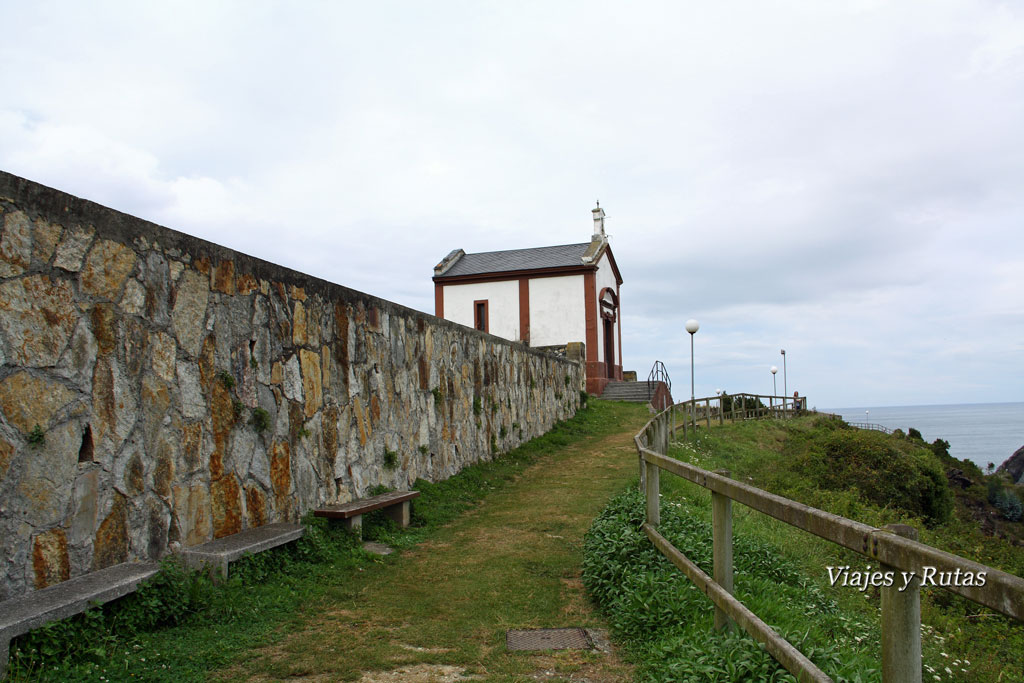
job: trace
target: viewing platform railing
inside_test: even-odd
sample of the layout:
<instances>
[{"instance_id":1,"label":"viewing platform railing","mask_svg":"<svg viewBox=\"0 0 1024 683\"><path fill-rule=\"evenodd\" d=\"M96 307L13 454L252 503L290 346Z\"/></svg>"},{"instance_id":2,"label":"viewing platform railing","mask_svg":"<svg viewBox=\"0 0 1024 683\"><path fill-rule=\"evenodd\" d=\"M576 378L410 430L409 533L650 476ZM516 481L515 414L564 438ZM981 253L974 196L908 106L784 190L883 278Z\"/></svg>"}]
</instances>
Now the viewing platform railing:
<instances>
[{"instance_id":1,"label":"viewing platform railing","mask_svg":"<svg viewBox=\"0 0 1024 683\"><path fill-rule=\"evenodd\" d=\"M685 437L689 429L705 422L708 428L715 422L722 425L727 420L733 421L755 419L787 419L806 412L807 400L805 396L795 399L791 397L740 393L732 395L724 394L712 397L704 397L681 402L669 407L672 430L674 435L677 424L681 425Z\"/></svg>"}]
</instances>

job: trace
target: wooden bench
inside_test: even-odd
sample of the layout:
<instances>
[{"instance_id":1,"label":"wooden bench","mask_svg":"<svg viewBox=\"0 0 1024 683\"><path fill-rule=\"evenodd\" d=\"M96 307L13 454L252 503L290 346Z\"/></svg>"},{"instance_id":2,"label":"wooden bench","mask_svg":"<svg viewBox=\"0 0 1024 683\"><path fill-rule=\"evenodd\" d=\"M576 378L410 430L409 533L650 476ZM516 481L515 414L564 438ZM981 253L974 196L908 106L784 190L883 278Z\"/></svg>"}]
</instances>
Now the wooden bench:
<instances>
[{"instance_id":1,"label":"wooden bench","mask_svg":"<svg viewBox=\"0 0 1024 683\"><path fill-rule=\"evenodd\" d=\"M302 525L289 523L274 523L252 528L199 545L188 548L181 551L182 560L187 567L200 569L207 566L212 572L219 572L223 578L228 578L228 564L249 553L258 553L298 539L305 533Z\"/></svg>"},{"instance_id":2,"label":"wooden bench","mask_svg":"<svg viewBox=\"0 0 1024 683\"><path fill-rule=\"evenodd\" d=\"M407 527L410 522L410 501L420 495L420 491L397 491L382 494L361 500L315 509L314 516L342 521L346 527L361 533L362 515L377 510L383 510L385 514L403 528Z\"/></svg>"},{"instance_id":3,"label":"wooden bench","mask_svg":"<svg viewBox=\"0 0 1024 683\"><path fill-rule=\"evenodd\" d=\"M83 612L94 602L104 603L126 595L136 590L138 584L158 573L159 563L149 562L145 563L124 563L76 577L55 585L26 594L0 603L0 680L5 674L8 662L11 639L49 622L66 618Z\"/></svg>"}]
</instances>

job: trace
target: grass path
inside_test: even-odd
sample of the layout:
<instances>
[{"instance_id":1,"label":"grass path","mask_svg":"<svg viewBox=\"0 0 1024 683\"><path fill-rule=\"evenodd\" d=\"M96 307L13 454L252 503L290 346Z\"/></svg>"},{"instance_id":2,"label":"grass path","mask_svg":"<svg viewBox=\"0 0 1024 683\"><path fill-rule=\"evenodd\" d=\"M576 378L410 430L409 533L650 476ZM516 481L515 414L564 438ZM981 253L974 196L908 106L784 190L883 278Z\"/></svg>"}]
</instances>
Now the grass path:
<instances>
[{"instance_id":1,"label":"grass path","mask_svg":"<svg viewBox=\"0 0 1024 683\"><path fill-rule=\"evenodd\" d=\"M637 472L632 437L649 417L645 407L621 404L608 414L601 436L586 437L528 467L520 477L488 495L482 503L414 548L385 558L380 565L328 590L325 599L305 608L301 624L272 645L251 651L241 662L214 675L221 680L263 680L450 681L471 679L493 681L621 681L631 679L631 668L612 653L569 651L541 653L507 652L504 646L506 629L574 626L604 628L602 621L587 602L580 579L582 536L605 504Z\"/></svg>"}]
</instances>

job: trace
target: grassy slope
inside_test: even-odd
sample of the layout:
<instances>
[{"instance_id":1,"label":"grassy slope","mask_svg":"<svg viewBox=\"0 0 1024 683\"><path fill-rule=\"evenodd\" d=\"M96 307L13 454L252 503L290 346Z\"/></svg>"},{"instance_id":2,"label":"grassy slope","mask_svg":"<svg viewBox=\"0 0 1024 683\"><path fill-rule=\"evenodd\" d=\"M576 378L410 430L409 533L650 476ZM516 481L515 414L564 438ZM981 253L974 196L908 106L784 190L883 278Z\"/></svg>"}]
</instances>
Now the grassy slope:
<instances>
[{"instance_id":1,"label":"grassy slope","mask_svg":"<svg viewBox=\"0 0 1024 683\"><path fill-rule=\"evenodd\" d=\"M917 467L945 469L929 450L900 439L875 432L839 431L811 417L789 422L750 422L727 426L704 433L696 442L672 450L673 455L708 469L729 468L733 477L801 502L876 526L902 521L920 529L922 542L1019 575L1024 574L1024 551L1000 539L982 534L969 511L959 504L951 511L948 521L928 526L923 518L921 501L902 498L904 482L923 476ZM1024 680L1020 657L1024 641L1024 627L937 588L923 590L923 620L932 627L925 632L926 660L944 677L947 663L956 674L974 681ZM737 505L734 512L736 537L748 533L770 542L818 583L827 586L827 565L847 564L861 568L869 564L866 559ZM827 589L828 594L849 609L874 611L878 596L869 592L868 600L849 588ZM909 459L904 471L885 463L873 470L870 454L880 451L906 453ZM842 440L850 444L850 451L841 454L845 462L838 463L829 449ZM692 486L683 485L687 497L702 497ZM971 661L970 665L951 666L954 659Z\"/></svg>"}]
</instances>

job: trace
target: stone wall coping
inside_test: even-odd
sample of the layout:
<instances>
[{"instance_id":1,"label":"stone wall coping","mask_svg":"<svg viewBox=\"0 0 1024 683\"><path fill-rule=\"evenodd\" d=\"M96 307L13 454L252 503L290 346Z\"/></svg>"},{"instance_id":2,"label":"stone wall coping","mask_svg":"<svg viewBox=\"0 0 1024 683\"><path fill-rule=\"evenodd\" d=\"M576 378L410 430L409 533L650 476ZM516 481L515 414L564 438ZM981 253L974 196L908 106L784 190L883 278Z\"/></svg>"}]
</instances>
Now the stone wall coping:
<instances>
[{"instance_id":1,"label":"stone wall coping","mask_svg":"<svg viewBox=\"0 0 1024 683\"><path fill-rule=\"evenodd\" d=\"M136 238L143 237L151 244L157 243L166 251L176 249L197 259L207 259L213 265L223 261L233 261L236 274L243 273L268 281L277 281L303 288L308 293L317 293L329 301L361 302L365 306L375 307L390 314L423 319L434 326L451 328L494 344L517 347L532 354L570 364L575 362L516 342L491 335L460 324L270 262L243 253L154 223L0 170L0 201L7 201L26 207L25 213L35 219L41 219L67 227L92 228L98 236L137 250Z\"/></svg>"}]
</instances>

